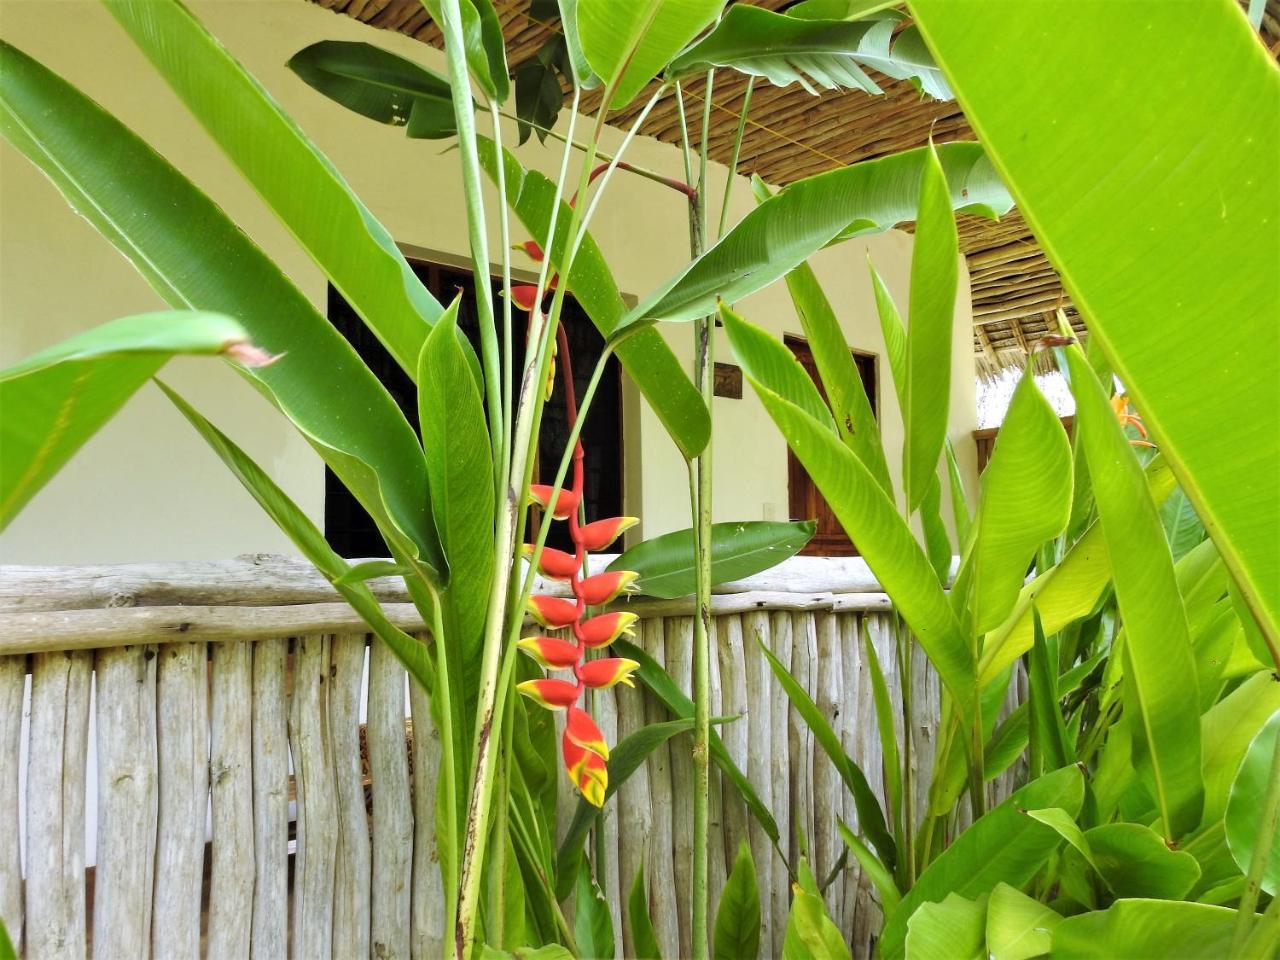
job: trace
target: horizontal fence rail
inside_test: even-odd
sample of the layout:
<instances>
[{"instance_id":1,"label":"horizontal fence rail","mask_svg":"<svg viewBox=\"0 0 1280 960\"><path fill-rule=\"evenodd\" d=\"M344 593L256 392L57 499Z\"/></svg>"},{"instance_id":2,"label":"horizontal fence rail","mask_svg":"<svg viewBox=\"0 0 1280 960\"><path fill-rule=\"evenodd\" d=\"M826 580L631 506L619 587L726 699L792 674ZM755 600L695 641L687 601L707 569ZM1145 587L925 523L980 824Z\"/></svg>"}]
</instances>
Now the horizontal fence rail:
<instances>
[{"instance_id":1,"label":"horizontal fence rail","mask_svg":"<svg viewBox=\"0 0 1280 960\"><path fill-rule=\"evenodd\" d=\"M406 682L405 672L312 568L297 559L254 556L216 563L79 567L0 567L0 915L21 954L35 958L181 956L238 957L439 957L447 926L433 836L439 747L425 694ZM720 587L713 601L712 715L736 718L717 727L727 751L776 818L782 842L775 848L730 781L713 768L710 866L714 904L741 842L748 842L757 866L763 917L762 955L780 956L795 866L803 836L831 914L859 958L869 956L882 920L874 891L850 858L842 865L838 819L857 827L853 798L771 674L762 644L788 666L881 794L881 755L863 636L869 636L888 675L900 738L910 736L917 813L925 811L934 732L927 722L902 730L901 694L909 688L916 718L937 716L939 687L921 655L910 678L898 676L891 607L862 560L796 557L764 575ZM602 819L605 893L612 905L619 956L633 952L623 904L643 862L650 912L664 957L689 955L692 745L684 733L658 748L607 804ZM634 600L625 606L641 615L636 641L689 693L693 643L692 600ZM646 690L623 688L595 692L595 709L610 743L670 715ZM423 626L398 581L371 581L393 622L427 640ZM561 774L560 830L571 820L578 800ZM1009 774L992 785L995 796L1007 791Z\"/></svg>"}]
</instances>

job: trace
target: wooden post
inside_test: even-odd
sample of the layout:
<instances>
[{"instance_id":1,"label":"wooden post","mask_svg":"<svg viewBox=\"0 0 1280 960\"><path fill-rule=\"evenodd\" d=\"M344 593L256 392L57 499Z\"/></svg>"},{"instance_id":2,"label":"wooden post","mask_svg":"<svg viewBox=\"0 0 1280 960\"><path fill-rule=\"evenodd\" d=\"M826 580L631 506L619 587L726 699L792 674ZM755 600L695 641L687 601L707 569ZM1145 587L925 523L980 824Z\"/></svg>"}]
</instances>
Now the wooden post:
<instances>
[{"instance_id":1,"label":"wooden post","mask_svg":"<svg viewBox=\"0 0 1280 960\"><path fill-rule=\"evenodd\" d=\"M692 853L693 831L691 802L693 785L692 736L683 732L670 740L671 756L673 863L677 914L679 918L680 950L677 956L686 957L692 956ZM665 663L667 671L678 688L687 695L691 695L694 622L693 617L674 617L666 620L665 643Z\"/></svg>"},{"instance_id":2,"label":"wooden post","mask_svg":"<svg viewBox=\"0 0 1280 960\"><path fill-rule=\"evenodd\" d=\"M20 767L21 735L26 667L26 656L0 657L0 920L9 932L15 950L22 956L23 911L20 837Z\"/></svg>"},{"instance_id":3,"label":"wooden post","mask_svg":"<svg viewBox=\"0 0 1280 960\"><path fill-rule=\"evenodd\" d=\"M791 841L791 784L793 775L790 755L789 716L791 712L789 701L781 686L774 681L772 672L765 663L769 686L773 736L771 743L770 785L772 797L772 809L778 828L781 848L787 855L787 861L775 858L772 882L774 928L773 932L774 956L782 956L787 917L789 913L791 884L789 866L795 862ZM782 664L790 664L792 656L792 624L790 614L783 612L774 612L769 615L772 652Z\"/></svg>"},{"instance_id":4,"label":"wooden post","mask_svg":"<svg viewBox=\"0 0 1280 960\"><path fill-rule=\"evenodd\" d=\"M814 813L813 862L821 884L837 864L843 844L837 833L836 821L843 813L844 786L834 764L815 743L813 750L813 803ZM839 731L841 724L842 650L836 614L820 613L814 615L815 627L816 655L813 666L814 699L824 718L834 731ZM839 927L844 915L843 890L840 882L833 882L827 889L825 896L828 913Z\"/></svg>"},{"instance_id":5,"label":"wooden post","mask_svg":"<svg viewBox=\"0 0 1280 960\"><path fill-rule=\"evenodd\" d=\"M645 865L649 883L652 922L663 956L681 956L673 846L673 791L671 765L672 745L668 742L657 747L650 756L649 769L652 794L652 860ZM662 619L655 618L640 621L640 644L658 664L665 664L666 626ZM663 722L671 718L669 712L655 697L646 696L649 723Z\"/></svg>"},{"instance_id":6,"label":"wooden post","mask_svg":"<svg viewBox=\"0 0 1280 960\"><path fill-rule=\"evenodd\" d=\"M334 786L328 715L329 637L312 635L297 638L295 642L290 738L295 774L296 796L296 844L293 894L292 955L307 960L332 956L332 928L337 841L337 801Z\"/></svg>"},{"instance_id":7,"label":"wooden post","mask_svg":"<svg viewBox=\"0 0 1280 960\"><path fill-rule=\"evenodd\" d=\"M96 657L97 843L94 892L93 941L95 954L102 956L138 957L150 955L154 869L156 864L158 789L157 752L157 680L156 647L135 646L100 651Z\"/></svg>"},{"instance_id":8,"label":"wooden post","mask_svg":"<svg viewBox=\"0 0 1280 960\"><path fill-rule=\"evenodd\" d=\"M245 920L253 914L254 885L252 680L253 650L245 640L212 645L210 770L212 833L207 952L210 958L246 958L250 957L252 925ZM101 691L101 670L99 666L99 687Z\"/></svg>"},{"instance_id":9,"label":"wooden post","mask_svg":"<svg viewBox=\"0 0 1280 960\"><path fill-rule=\"evenodd\" d=\"M288 641L274 638L253 644L252 733L253 753L254 893L250 955L256 960L275 960L286 955L288 940L288 878L289 752L287 722L288 714L286 680Z\"/></svg>"},{"instance_id":10,"label":"wooden post","mask_svg":"<svg viewBox=\"0 0 1280 960\"><path fill-rule=\"evenodd\" d=\"M374 637L369 648L369 670L367 732L372 798L373 834L371 908L371 936L373 956L382 960L408 960L410 953L410 927L414 818L411 806L405 720L405 694L406 672L386 644Z\"/></svg>"},{"instance_id":11,"label":"wooden post","mask_svg":"<svg viewBox=\"0 0 1280 960\"><path fill-rule=\"evenodd\" d=\"M436 812L437 782L441 751L439 731L430 714L430 702L426 692L414 682L410 684L410 700L413 728L413 801L414 833L412 869L410 950L413 960L436 960L443 954L446 924L443 881L436 842Z\"/></svg>"},{"instance_id":12,"label":"wooden post","mask_svg":"<svg viewBox=\"0 0 1280 960\"><path fill-rule=\"evenodd\" d=\"M208 736L207 713L208 677L207 651L205 643L173 643L160 650L158 672L158 718L159 793L152 949L157 958L197 956L199 952L205 829L208 807Z\"/></svg>"},{"instance_id":13,"label":"wooden post","mask_svg":"<svg viewBox=\"0 0 1280 960\"><path fill-rule=\"evenodd\" d=\"M760 642L771 643L769 613L754 612L742 615L742 640L748 714L749 748L746 774L759 796L772 808L772 774L771 767L773 724L770 672L759 646ZM778 859L765 829L752 817L746 825L760 892L762 925L761 944L767 954L772 955L776 952L773 883Z\"/></svg>"},{"instance_id":14,"label":"wooden post","mask_svg":"<svg viewBox=\"0 0 1280 960\"><path fill-rule=\"evenodd\" d=\"M84 858L85 786L91 654L81 652L58 652L35 655L32 662L31 720L27 783L26 894L26 956L32 960L84 958L86 950L85 862Z\"/></svg>"},{"instance_id":15,"label":"wooden post","mask_svg":"<svg viewBox=\"0 0 1280 960\"><path fill-rule=\"evenodd\" d=\"M619 837L617 863L622 899L617 907L622 919L624 956L636 956L636 950L630 922L630 913L624 906L641 865L646 865L646 882L652 879L653 849L653 811L649 771L654 762L652 758L640 765L619 789L617 794L618 818L625 826L625 832ZM646 726L644 695L642 689L621 687L617 691L618 735L619 741ZM652 916L652 897L646 897Z\"/></svg>"},{"instance_id":16,"label":"wooden post","mask_svg":"<svg viewBox=\"0 0 1280 960\"><path fill-rule=\"evenodd\" d=\"M371 859L369 828L365 799L359 730L361 696L365 662L366 640L364 634L347 634L330 637L327 723L337 817L328 828L336 837L332 915L333 957L366 957L370 951L370 893Z\"/></svg>"}]
</instances>

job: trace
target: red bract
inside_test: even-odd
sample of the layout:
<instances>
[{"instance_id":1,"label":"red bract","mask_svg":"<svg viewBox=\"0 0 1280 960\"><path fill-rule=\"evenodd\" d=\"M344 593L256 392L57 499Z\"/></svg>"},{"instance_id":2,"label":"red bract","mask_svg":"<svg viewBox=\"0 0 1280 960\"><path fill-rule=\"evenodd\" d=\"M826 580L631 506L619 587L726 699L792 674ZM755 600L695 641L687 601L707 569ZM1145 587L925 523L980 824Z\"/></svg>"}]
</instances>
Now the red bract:
<instances>
[{"instance_id":1,"label":"red bract","mask_svg":"<svg viewBox=\"0 0 1280 960\"><path fill-rule=\"evenodd\" d=\"M563 709L577 702L580 690L578 685L560 679L542 678L523 682L517 685L518 691L548 709Z\"/></svg>"},{"instance_id":2,"label":"red bract","mask_svg":"<svg viewBox=\"0 0 1280 960\"><path fill-rule=\"evenodd\" d=\"M580 531L580 541L585 550L589 552L597 552L607 549L625 531L638 523L638 519L633 517L615 517L592 522L582 527Z\"/></svg>"},{"instance_id":3,"label":"red bract","mask_svg":"<svg viewBox=\"0 0 1280 960\"><path fill-rule=\"evenodd\" d=\"M568 774L584 798L590 803L598 807L602 807L607 791L607 765L605 760L597 754L581 747L570 740L566 735L562 740L562 752Z\"/></svg>"},{"instance_id":4,"label":"red bract","mask_svg":"<svg viewBox=\"0 0 1280 960\"><path fill-rule=\"evenodd\" d=\"M578 637L587 647L596 648L609 645L624 635L630 636L633 632L633 626L638 618L636 614L628 612L610 612L589 619L580 623L576 632Z\"/></svg>"},{"instance_id":5,"label":"red bract","mask_svg":"<svg viewBox=\"0 0 1280 960\"><path fill-rule=\"evenodd\" d=\"M521 639L516 646L546 669L565 669L576 665L581 657L581 652L575 643L551 637L539 636Z\"/></svg>"},{"instance_id":6,"label":"red bract","mask_svg":"<svg viewBox=\"0 0 1280 960\"><path fill-rule=\"evenodd\" d=\"M529 499L544 509L550 509L554 519L561 520L567 519L571 516L576 516L581 498L580 491L560 489L558 492L548 485L538 484L531 484L529 488Z\"/></svg>"},{"instance_id":7,"label":"red bract","mask_svg":"<svg viewBox=\"0 0 1280 960\"><path fill-rule=\"evenodd\" d=\"M569 706L568 709L564 736L573 743L600 756L604 759L608 760L609 750L603 734L589 714L575 706Z\"/></svg>"},{"instance_id":8,"label":"red bract","mask_svg":"<svg viewBox=\"0 0 1280 960\"><path fill-rule=\"evenodd\" d=\"M577 621L579 614L576 603L565 599L543 595L532 595L529 600L529 610L534 619L548 629L561 629L569 626Z\"/></svg>"},{"instance_id":9,"label":"red bract","mask_svg":"<svg viewBox=\"0 0 1280 960\"><path fill-rule=\"evenodd\" d=\"M630 675L640 667L638 662L624 658L603 658L585 662L578 672L579 679L587 686L598 689L611 687L618 683L622 683L628 686L634 686Z\"/></svg>"},{"instance_id":10,"label":"red bract","mask_svg":"<svg viewBox=\"0 0 1280 960\"><path fill-rule=\"evenodd\" d=\"M628 591L639 575L632 571L609 571L594 575L582 581L582 596L586 604L593 606L606 604L617 598L621 594Z\"/></svg>"},{"instance_id":11,"label":"red bract","mask_svg":"<svg viewBox=\"0 0 1280 960\"><path fill-rule=\"evenodd\" d=\"M538 566L539 572L546 578L556 580L571 580L580 567L575 556L567 552L548 547L544 547L540 554ZM525 555L531 555L534 551L534 545L525 544Z\"/></svg>"}]
</instances>

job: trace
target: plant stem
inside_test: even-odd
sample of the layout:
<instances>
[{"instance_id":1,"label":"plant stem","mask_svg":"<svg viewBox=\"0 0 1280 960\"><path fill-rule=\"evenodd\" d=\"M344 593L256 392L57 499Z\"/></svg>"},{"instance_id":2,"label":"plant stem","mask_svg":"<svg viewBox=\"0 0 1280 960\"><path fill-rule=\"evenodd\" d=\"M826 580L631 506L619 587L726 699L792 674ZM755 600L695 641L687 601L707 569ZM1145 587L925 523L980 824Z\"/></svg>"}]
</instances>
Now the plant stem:
<instances>
[{"instance_id":1,"label":"plant stem","mask_svg":"<svg viewBox=\"0 0 1280 960\"><path fill-rule=\"evenodd\" d=\"M440 775L448 778L443 792L445 831L448 841L446 854L449 862L442 864L445 893L445 917L451 916L458 899L458 848L457 771L455 751L455 734L453 722L449 672L440 596L433 588L431 592L432 635L437 661L435 689L431 692L434 711L438 713L438 720L441 743Z\"/></svg>"},{"instance_id":2,"label":"plant stem","mask_svg":"<svg viewBox=\"0 0 1280 960\"><path fill-rule=\"evenodd\" d=\"M746 86L731 154L723 199L720 212L717 236L723 236L726 228L732 190L737 173L737 168L755 80L755 76L750 76ZM706 102L710 102L709 94Z\"/></svg>"},{"instance_id":3,"label":"plant stem","mask_svg":"<svg viewBox=\"0 0 1280 960\"><path fill-rule=\"evenodd\" d=\"M513 410L512 364L513 360L512 321L510 216L507 203L506 170L501 130L501 118L496 105L491 102L490 106L496 162L500 232L501 239L503 296L501 389L502 397L501 421L502 425L502 462L498 476L504 478L508 476L510 469Z\"/></svg>"},{"instance_id":4,"label":"plant stem","mask_svg":"<svg viewBox=\"0 0 1280 960\"><path fill-rule=\"evenodd\" d=\"M441 27L445 38L449 76L460 149L477 310L490 432L492 462L495 466L495 489L500 499L505 476L496 468L507 460L503 450L504 431L500 422L502 413L501 376L491 290L489 285L488 247L474 115L474 107L462 33L459 0L442 0ZM504 251L505 262L510 251Z\"/></svg>"},{"instance_id":5,"label":"plant stem","mask_svg":"<svg viewBox=\"0 0 1280 960\"><path fill-rule=\"evenodd\" d=\"M913 736L914 726L912 689L913 677L913 648L910 636L904 633L901 617L895 609L893 616L894 632L901 674L903 730L902 772L904 833L906 844L904 855L906 874L906 890L914 885L917 872L915 853L916 822Z\"/></svg>"},{"instance_id":6,"label":"plant stem","mask_svg":"<svg viewBox=\"0 0 1280 960\"><path fill-rule=\"evenodd\" d=\"M691 467L697 479L693 500L696 528L695 544L697 561L693 675L694 711L693 748L694 784L692 949L695 960L704 960L708 957L709 909L709 805L710 783L709 758L710 732L711 533L712 519L712 451L710 441ZM707 237L706 189L711 100L714 70L707 73L699 157L699 173L695 205L691 213L692 254L696 260L706 247ZM710 413L713 405L713 325L710 316L695 320L695 382Z\"/></svg>"},{"instance_id":7,"label":"plant stem","mask_svg":"<svg viewBox=\"0 0 1280 960\"><path fill-rule=\"evenodd\" d=\"M1270 862L1280 813L1280 730L1277 729L1267 791L1262 807L1259 826L1255 841L1244 890L1240 901L1230 954L1235 957L1248 937L1250 927L1255 921L1257 904L1262 881Z\"/></svg>"},{"instance_id":8,"label":"plant stem","mask_svg":"<svg viewBox=\"0 0 1280 960\"><path fill-rule=\"evenodd\" d=\"M514 543L526 485L526 465L536 399L540 398L539 360L536 354L525 363L513 440L511 465L508 474L500 478L499 512L495 532L495 573L490 591L480 669L470 795L463 844L459 890L454 927L455 960L466 960L475 937L484 850L488 839L490 792L493 774L491 738L499 691L508 692L498 682L506 613L505 607L513 566ZM537 307L531 319L530 343L542 343L543 316ZM559 188L562 192L568 163L568 151L566 147ZM539 284L539 298L545 286L547 265L544 259ZM570 138L577 113L578 94L575 89L574 110L570 118ZM548 235L553 238L558 204L554 206ZM458 0L445 0L456 12ZM511 480L519 476L523 485L517 488Z\"/></svg>"}]
</instances>

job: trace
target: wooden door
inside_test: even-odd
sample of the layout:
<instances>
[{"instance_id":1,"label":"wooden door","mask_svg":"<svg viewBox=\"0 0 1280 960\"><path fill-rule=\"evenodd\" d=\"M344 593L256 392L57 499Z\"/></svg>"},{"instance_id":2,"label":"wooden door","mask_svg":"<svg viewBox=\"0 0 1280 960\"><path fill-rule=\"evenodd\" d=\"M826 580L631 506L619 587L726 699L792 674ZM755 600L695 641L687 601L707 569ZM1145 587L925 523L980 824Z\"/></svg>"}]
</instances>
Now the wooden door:
<instances>
[{"instance_id":1,"label":"wooden door","mask_svg":"<svg viewBox=\"0 0 1280 960\"><path fill-rule=\"evenodd\" d=\"M789 517L795 520L813 519L817 521L817 529L814 536L802 551L802 555L831 556L853 556L859 554L825 499L792 451L788 448L788 481ZM852 350L854 361L866 389L873 411L878 418L876 375L876 359L874 355ZM810 348L805 338L787 335L784 341L813 380L825 400L826 394Z\"/></svg>"}]
</instances>

